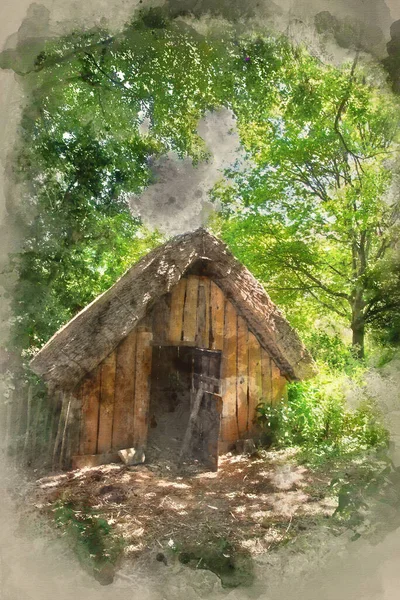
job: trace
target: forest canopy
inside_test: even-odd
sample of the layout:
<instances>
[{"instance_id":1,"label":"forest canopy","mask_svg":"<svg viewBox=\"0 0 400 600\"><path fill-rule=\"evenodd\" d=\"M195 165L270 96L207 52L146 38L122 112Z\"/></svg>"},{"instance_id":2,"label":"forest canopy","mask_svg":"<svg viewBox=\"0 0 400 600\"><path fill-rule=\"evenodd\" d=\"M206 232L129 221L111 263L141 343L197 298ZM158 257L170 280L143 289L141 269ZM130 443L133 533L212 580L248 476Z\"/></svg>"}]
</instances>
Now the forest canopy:
<instances>
[{"instance_id":1,"label":"forest canopy","mask_svg":"<svg viewBox=\"0 0 400 600\"><path fill-rule=\"evenodd\" d=\"M29 358L63 324L115 281L123 271L162 239L162 235L129 211L128 194L141 194L152 182L151 161L172 151L197 163L208 160L210 150L197 132L197 124L206 112L224 108L233 112L247 161L246 171L232 167L211 191L211 199L222 207L208 225L226 241L236 256L249 267L307 341L314 341L323 320L336 331L343 326L352 329L352 345L362 358L367 331L380 332L395 341L400 327L400 287L398 174L399 104L378 66L365 66L361 55L340 67L325 64L302 48L293 46L282 36L237 33L201 34L186 23L168 20L160 10L150 10L128 24L119 35L98 29L49 40L30 62L15 53L0 54L0 66L14 69L23 81L28 99L23 116L20 139L15 150L15 177L26 189L23 207L15 216L25 235L24 248L12 259L19 275L14 297L14 342ZM149 125L144 133L141 126L145 120Z\"/></svg>"}]
</instances>

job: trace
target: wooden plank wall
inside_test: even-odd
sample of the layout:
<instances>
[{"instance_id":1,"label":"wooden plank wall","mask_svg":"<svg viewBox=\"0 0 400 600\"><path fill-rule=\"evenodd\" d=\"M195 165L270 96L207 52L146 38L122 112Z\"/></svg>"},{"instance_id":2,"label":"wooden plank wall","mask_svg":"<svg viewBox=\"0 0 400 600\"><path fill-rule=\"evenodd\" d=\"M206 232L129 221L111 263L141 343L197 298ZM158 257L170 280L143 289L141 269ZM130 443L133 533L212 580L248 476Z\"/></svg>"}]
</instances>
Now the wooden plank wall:
<instances>
[{"instance_id":1,"label":"wooden plank wall","mask_svg":"<svg viewBox=\"0 0 400 600\"><path fill-rule=\"evenodd\" d=\"M245 321L216 284L205 276L190 275L179 282L170 293L161 298L152 311L150 326L137 328L127 336L111 354L85 378L77 392L81 400L81 423L79 439L79 455L108 453L123 448L146 443L147 436L152 350L152 343L194 346L222 351L222 361L221 370L223 403L221 425L221 441L228 444L257 432L254 420L256 406L261 400L275 403L285 396L286 381L269 355L260 345L255 335L249 330Z\"/></svg>"},{"instance_id":2,"label":"wooden plank wall","mask_svg":"<svg viewBox=\"0 0 400 600\"><path fill-rule=\"evenodd\" d=\"M79 455L102 454L145 443L147 436L148 409L150 396L151 344L152 332L133 330L101 364L86 377L77 392L81 398L81 426L79 440Z\"/></svg>"},{"instance_id":3,"label":"wooden plank wall","mask_svg":"<svg viewBox=\"0 0 400 600\"><path fill-rule=\"evenodd\" d=\"M153 343L193 345L210 349L222 350L222 392L223 402L221 428L221 441L231 443L240 438L256 432L257 428L253 422L257 405L261 400L275 403L285 397L287 381L269 355L260 345L256 337L248 328L244 320L218 286L205 276L190 275L181 279L177 286L157 303L153 311Z\"/></svg>"}]
</instances>

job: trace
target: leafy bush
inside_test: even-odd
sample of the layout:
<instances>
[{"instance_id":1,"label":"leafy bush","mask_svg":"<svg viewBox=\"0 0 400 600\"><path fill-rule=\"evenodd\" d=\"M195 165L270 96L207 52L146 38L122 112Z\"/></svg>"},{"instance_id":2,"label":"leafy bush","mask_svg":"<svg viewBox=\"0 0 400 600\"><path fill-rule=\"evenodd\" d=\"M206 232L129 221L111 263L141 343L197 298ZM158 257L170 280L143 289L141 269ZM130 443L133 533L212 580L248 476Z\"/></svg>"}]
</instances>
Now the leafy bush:
<instances>
[{"instance_id":1,"label":"leafy bush","mask_svg":"<svg viewBox=\"0 0 400 600\"><path fill-rule=\"evenodd\" d=\"M386 445L388 441L388 433L379 421L377 409L371 400L366 399L355 409L349 408L346 402L343 389L343 378L324 375L311 382L292 383L288 388L288 400L274 406L264 402L257 406L258 420L271 444L280 447L301 447L304 460L308 462L322 461L328 458L351 454Z\"/></svg>"}]
</instances>

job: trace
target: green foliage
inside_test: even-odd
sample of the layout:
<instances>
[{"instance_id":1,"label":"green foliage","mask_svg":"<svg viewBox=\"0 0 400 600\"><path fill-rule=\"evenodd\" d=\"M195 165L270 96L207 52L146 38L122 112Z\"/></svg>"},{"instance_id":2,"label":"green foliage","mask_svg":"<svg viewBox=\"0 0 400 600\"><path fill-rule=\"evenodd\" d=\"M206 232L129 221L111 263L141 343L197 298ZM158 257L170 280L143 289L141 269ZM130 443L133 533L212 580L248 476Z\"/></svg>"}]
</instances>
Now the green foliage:
<instances>
[{"instance_id":1,"label":"green foliage","mask_svg":"<svg viewBox=\"0 0 400 600\"><path fill-rule=\"evenodd\" d=\"M388 328L387 314L395 309L386 301L396 287L390 273L395 272L395 262L387 260L396 235L395 205L383 201L394 180L398 129L398 103L385 87L379 69L364 71L361 65L325 66L303 49L292 47L284 37L222 32L219 36L200 34L189 26L169 18L163 9L142 11L117 34L98 28L46 41L23 80L29 100L22 118L20 140L15 150L14 177L26 194L22 209L13 215L22 228L26 240L22 251L14 260L19 278L14 301L15 327L13 343L30 357L61 325L115 281L128 265L160 241L160 237L145 230L142 223L128 212L128 194L140 194L151 182L151 159L172 150L197 162L208 158L208 152L196 131L198 121L207 110L225 106L236 114L242 144L253 166L245 173L230 169L231 186L217 185L212 198L221 201L224 209L214 225L240 260L254 272L294 325L307 332L320 314L331 316L363 332L365 324ZM19 72L18 56L6 52L2 56L4 65ZM334 348L321 343L317 352L333 364ZM145 134L140 128L145 118L150 126Z\"/></svg>"},{"instance_id":2,"label":"green foliage","mask_svg":"<svg viewBox=\"0 0 400 600\"><path fill-rule=\"evenodd\" d=\"M13 300L15 323L12 345L29 359L57 329L115 281L127 267L160 242L161 236L149 231L130 213L127 200L129 194L139 194L151 181L149 159L172 149L182 156L189 155L196 161L205 156L204 143L196 133L197 122L207 108L218 106L229 97L233 84L231 63L238 51L232 42L206 40L167 19L162 11L154 9L141 13L118 34L112 35L106 30L94 29L47 41L35 60L32 70L23 81L29 102L24 112L13 167L15 179L24 195L21 209L13 214L25 237L22 252L12 258L12 266L19 277ZM8 53L3 57L9 67L19 72L18 56ZM138 129L145 118L150 119L150 129L146 135Z\"/></svg>"},{"instance_id":3,"label":"green foliage","mask_svg":"<svg viewBox=\"0 0 400 600\"><path fill-rule=\"evenodd\" d=\"M352 346L346 345L338 332L329 332L315 328L309 334L304 336L304 341L314 360L327 366L332 371L344 372L350 374L355 371L360 367L360 363L355 355Z\"/></svg>"},{"instance_id":4,"label":"green foliage","mask_svg":"<svg viewBox=\"0 0 400 600\"><path fill-rule=\"evenodd\" d=\"M316 463L332 458L364 452L371 448L378 448L388 444L388 433L379 421L377 409L371 401L367 399L360 403L356 409L351 409L347 406L343 389L344 379L336 375L320 376L312 382L289 384L288 400L275 405L262 403L257 407L258 421L264 429L271 443L278 447L300 447L302 460Z\"/></svg>"},{"instance_id":5,"label":"green foliage","mask_svg":"<svg viewBox=\"0 0 400 600\"><path fill-rule=\"evenodd\" d=\"M283 307L295 325L308 313L331 315L353 329L361 344L366 326L374 326L382 314L390 314L394 307L386 288L395 289L394 268L387 269L387 257L398 236L398 200L389 203L385 197L394 181L398 134L398 103L386 90L377 73L367 73L355 63L339 69L322 65L304 51L287 49L282 67L272 75L273 81L265 99L261 68L253 67L252 106L259 107L249 115L239 102L238 112L243 142L255 166L250 173L235 175L234 184L220 192L225 216L217 223L222 236L235 253L263 281L274 300Z\"/></svg>"},{"instance_id":6,"label":"green foliage","mask_svg":"<svg viewBox=\"0 0 400 600\"><path fill-rule=\"evenodd\" d=\"M94 570L95 573L101 571L107 565L115 566L121 555L124 544L123 539L115 534L108 522L104 519L99 517L91 509L78 509L71 503L57 502L53 508L54 518L57 526L67 538L69 542L72 546L82 565L89 570Z\"/></svg>"}]
</instances>

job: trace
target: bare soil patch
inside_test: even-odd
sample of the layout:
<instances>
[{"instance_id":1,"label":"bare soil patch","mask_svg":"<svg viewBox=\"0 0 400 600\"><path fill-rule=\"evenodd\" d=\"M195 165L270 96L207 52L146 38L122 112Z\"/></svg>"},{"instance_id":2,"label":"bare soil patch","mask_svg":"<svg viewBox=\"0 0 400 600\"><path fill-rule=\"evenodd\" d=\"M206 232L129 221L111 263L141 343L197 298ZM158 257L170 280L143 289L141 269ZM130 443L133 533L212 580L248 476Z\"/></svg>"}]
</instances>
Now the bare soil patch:
<instances>
[{"instance_id":1,"label":"bare soil patch","mask_svg":"<svg viewBox=\"0 0 400 600\"><path fill-rule=\"evenodd\" d=\"M206 472L194 469L190 472L182 473L169 461L131 467L115 464L77 470L43 477L37 481L31 499L32 505L42 513L51 516L55 503L70 503L77 509L91 509L105 519L124 540L124 562L151 559L166 563L177 558L184 564L194 567L214 570L227 585L238 585L251 579L251 558L271 550L311 528L333 513L337 504L334 498L328 496L329 475L316 474L303 466L296 465L287 451L260 453L255 457L228 454L221 457L218 472Z\"/></svg>"}]
</instances>

